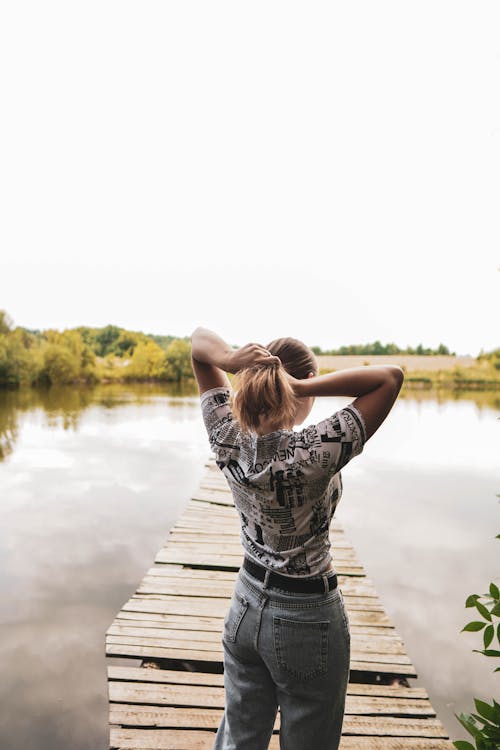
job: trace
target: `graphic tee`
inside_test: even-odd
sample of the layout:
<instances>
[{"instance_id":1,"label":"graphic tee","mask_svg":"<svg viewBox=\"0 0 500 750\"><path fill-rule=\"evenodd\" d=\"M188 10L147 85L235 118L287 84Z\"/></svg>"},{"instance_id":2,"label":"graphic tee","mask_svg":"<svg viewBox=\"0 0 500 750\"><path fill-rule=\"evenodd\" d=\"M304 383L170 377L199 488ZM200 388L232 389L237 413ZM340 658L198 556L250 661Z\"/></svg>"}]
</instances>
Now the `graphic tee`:
<instances>
[{"instance_id":1,"label":"graphic tee","mask_svg":"<svg viewBox=\"0 0 500 750\"><path fill-rule=\"evenodd\" d=\"M329 527L342 493L341 469L353 458L362 452L366 439L366 426L361 413L351 403L320 422L297 430L281 429L264 435L243 431L232 413L230 402L230 388L217 387L203 392L200 400L203 418L216 463L228 482L241 523L241 541L246 555L255 562L282 575L297 577L317 577L327 572L332 561L330 550Z\"/></svg>"}]
</instances>

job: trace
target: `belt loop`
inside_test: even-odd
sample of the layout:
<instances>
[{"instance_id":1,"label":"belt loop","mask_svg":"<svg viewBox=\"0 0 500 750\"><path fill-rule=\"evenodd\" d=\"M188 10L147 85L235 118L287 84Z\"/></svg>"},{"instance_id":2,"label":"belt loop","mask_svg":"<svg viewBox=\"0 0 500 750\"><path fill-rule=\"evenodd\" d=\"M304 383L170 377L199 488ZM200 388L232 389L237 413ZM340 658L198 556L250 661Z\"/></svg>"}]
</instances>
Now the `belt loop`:
<instances>
[{"instance_id":1,"label":"belt loop","mask_svg":"<svg viewBox=\"0 0 500 750\"><path fill-rule=\"evenodd\" d=\"M268 585L269 578L271 573L271 569L267 569L265 573L265 575L263 583L263 588L266 589Z\"/></svg>"},{"instance_id":2,"label":"belt loop","mask_svg":"<svg viewBox=\"0 0 500 750\"><path fill-rule=\"evenodd\" d=\"M325 573L322 577L323 582L325 591L323 592L328 593L329 593L329 580L327 575Z\"/></svg>"}]
</instances>

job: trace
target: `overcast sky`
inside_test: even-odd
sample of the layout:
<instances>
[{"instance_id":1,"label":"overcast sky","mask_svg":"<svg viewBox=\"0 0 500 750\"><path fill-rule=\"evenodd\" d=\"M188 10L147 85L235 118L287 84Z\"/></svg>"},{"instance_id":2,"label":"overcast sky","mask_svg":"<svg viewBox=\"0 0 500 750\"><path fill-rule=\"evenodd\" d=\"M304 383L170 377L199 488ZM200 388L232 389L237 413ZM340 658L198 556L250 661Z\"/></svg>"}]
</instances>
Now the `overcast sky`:
<instances>
[{"instance_id":1,"label":"overcast sky","mask_svg":"<svg viewBox=\"0 0 500 750\"><path fill-rule=\"evenodd\" d=\"M262 2L165 0L142 2L25 2L2 3L0 14L0 243L0 304L18 325L34 328L116 325L147 332L189 335L198 324L212 328L233 345L291 335L326 348L381 339L401 346L444 343L461 355L500 346L500 223L500 5L496 2L379 2Z\"/></svg>"}]
</instances>

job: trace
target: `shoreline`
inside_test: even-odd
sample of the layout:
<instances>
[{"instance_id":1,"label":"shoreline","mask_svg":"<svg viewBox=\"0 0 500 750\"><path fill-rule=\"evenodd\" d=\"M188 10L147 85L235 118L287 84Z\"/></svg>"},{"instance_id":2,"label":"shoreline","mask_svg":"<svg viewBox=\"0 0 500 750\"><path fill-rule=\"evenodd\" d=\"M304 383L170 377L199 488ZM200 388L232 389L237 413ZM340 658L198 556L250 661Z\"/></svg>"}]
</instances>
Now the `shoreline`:
<instances>
[{"instance_id":1,"label":"shoreline","mask_svg":"<svg viewBox=\"0 0 500 750\"><path fill-rule=\"evenodd\" d=\"M427 389L450 390L493 390L500 389L500 378L482 377L464 377L460 374L454 377L452 373L444 371L429 371L416 374L407 373L401 390L423 390ZM183 388L195 384L194 378L185 379L180 381L169 381L157 378L147 378L103 377L96 380L79 379L66 383L43 384L0 385L0 391L8 391L34 389L49 389L53 387L69 386L78 387L86 386L91 387L116 384L125 385L152 384ZM321 369L318 375L323 375L336 370Z\"/></svg>"}]
</instances>

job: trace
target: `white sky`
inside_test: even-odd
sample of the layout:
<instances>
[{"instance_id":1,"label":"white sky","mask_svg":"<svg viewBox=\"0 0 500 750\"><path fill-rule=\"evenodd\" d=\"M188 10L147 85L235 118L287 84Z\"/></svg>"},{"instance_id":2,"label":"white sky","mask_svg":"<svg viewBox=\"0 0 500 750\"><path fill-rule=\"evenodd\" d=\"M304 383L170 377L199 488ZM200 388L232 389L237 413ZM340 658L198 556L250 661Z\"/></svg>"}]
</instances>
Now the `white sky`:
<instances>
[{"instance_id":1,"label":"white sky","mask_svg":"<svg viewBox=\"0 0 500 750\"><path fill-rule=\"evenodd\" d=\"M325 348L376 340L436 347L441 341L461 355L499 346L500 66L500 5L496 2L372 2L175 1L147 2L25 2L18 0L0 5L0 304L18 325L41 328L115 324L148 332L189 335L198 324L212 328L233 345L291 335Z\"/></svg>"}]
</instances>

